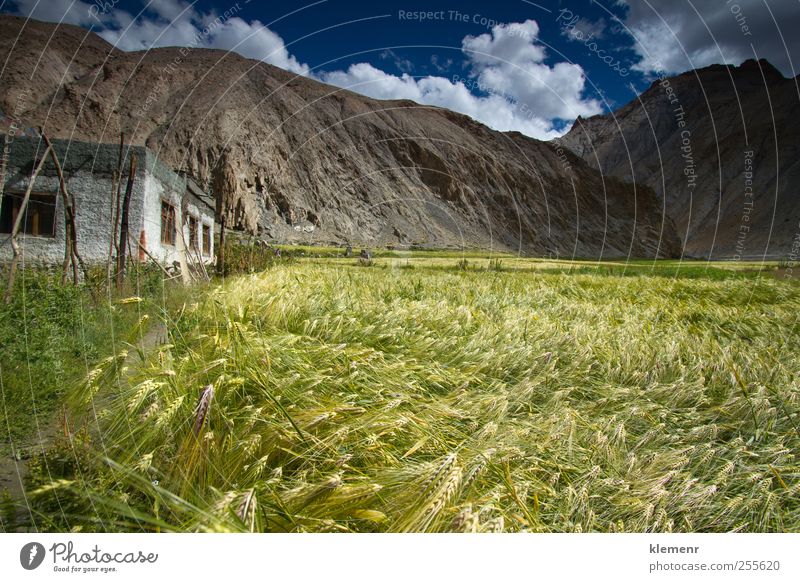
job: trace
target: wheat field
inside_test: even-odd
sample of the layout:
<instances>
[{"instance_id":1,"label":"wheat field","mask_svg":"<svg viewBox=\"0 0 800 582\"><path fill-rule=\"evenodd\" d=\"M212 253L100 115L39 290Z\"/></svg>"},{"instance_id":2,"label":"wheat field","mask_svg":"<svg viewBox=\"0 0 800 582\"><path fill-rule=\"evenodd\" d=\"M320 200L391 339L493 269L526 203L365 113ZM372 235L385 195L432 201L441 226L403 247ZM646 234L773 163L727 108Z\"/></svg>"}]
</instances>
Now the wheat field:
<instances>
[{"instance_id":1,"label":"wheat field","mask_svg":"<svg viewBox=\"0 0 800 582\"><path fill-rule=\"evenodd\" d=\"M364 267L353 261L299 260L212 286L166 317L167 340L148 350L136 349L136 341L101 363L69 394L72 433L61 454L72 459L69 471L56 475L50 466L29 500L52 529L119 531L432 532L539 532L800 531L799 399L800 351L797 329L800 288L771 274L699 269L689 277L645 268L638 271L507 269L500 260L477 265L465 259L432 266L387 257Z\"/></svg>"}]
</instances>

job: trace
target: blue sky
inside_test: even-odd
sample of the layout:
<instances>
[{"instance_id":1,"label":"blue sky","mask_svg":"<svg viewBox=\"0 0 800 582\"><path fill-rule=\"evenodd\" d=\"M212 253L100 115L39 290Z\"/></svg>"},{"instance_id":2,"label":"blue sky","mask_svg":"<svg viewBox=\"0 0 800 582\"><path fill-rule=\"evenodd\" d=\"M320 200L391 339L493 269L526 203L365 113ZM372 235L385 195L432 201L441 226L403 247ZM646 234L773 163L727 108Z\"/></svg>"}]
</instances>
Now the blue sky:
<instances>
[{"instance_id":1,"label":"blue sky","mask_svg":"<svg viewBox=\"0 0 800 582\"><path fill-rule=\"evenodd\" d=\"M565 131L578 115L588 116L623 106L661 74L672 74L714 63L739 63L754 56L769 58L786 76L795 76L800 68L800 41L794 31L800 22L800 3L794 0L543 0L539 1L511 0L443 2L311 0L304 2L233 0L21 0L2 2L2 11L91 28L124 50L139 50L162 46L188 46L232 50L294 72L378 98L404 98L457 110L499 130L516 130L537 138L548 139Z\"/></svg>"}]
</instances>

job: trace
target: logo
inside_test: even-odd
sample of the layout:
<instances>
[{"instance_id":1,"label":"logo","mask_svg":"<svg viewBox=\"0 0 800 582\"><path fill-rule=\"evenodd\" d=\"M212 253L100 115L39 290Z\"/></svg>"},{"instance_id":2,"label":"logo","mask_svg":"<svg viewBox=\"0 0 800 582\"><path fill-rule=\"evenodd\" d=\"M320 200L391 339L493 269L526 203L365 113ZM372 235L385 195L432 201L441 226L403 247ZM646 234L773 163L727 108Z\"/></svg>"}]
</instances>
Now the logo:
<instances>
[{"instance_id":1,"label":"logo","mask_svg":"<svg viewBox=\"0 0 800 582\"><path fill-rule=\"evenodd\" d=\"M43 545L37 542L30 542L23 546L20 552L20 562L23 568L27 570L33 570L40 566L45 557L45 549Z\"/></svg>"}]
</instances>

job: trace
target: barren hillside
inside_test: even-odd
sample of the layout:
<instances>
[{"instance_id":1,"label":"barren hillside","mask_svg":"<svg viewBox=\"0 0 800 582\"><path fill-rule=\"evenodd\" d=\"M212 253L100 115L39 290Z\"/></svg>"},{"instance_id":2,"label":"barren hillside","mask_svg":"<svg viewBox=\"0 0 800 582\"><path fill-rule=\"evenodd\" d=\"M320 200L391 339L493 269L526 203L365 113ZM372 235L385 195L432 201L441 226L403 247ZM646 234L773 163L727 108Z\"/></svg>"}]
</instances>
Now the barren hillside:
<instances>
[{"instance_id":1,"label":"barren hillside","mask_svg":"<svg viewBox=\"0 0 800 582\"><path fill-rule=\"evenodd\" d=\"M564 256L631 256L675 255L679 249L674 227L651 189L602 176L572 153L557 151L556 146L516 134L495 132L463 115L406 101L378 101L289 73L266 64L221 51L166 48L143 52L120 52L87 30L4 16L0 18L0 52L4 65L0 79L0 108L42 126L55 137L114 142L122 129L136 143L146 143L170 166L190 172L226 203L229 224L278 240L445 246L490 247Z\"/></svg>"}]
</instances>

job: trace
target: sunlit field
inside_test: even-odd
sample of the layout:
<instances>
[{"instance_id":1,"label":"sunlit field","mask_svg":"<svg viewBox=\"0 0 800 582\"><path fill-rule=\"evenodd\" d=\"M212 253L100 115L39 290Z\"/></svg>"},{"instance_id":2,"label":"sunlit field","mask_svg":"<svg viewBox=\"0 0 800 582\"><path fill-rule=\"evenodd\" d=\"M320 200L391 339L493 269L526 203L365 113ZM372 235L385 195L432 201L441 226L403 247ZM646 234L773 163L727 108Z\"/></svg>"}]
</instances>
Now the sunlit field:
<instances>
[{"instance_id":1,"label":"sunlit field","mask_svg":"<svg viewBox=\"0 0 800 582\"><path fill-rule=\"evenodd\" d=\"M799 341L800 286L775 275L776 264L723 263L554 261L453 253L378 253L370 263L311 250L262 272L228 278L195 294L180 308L164 311L164 325L147 316L112 355L65 389L67 437L33 460L28 497L38 529L126 531L537 532L800 531ZM134 300L115 304L114 310L133 314L142 307ZM164 341L141 341L154 333Z\"/></svg>"}]
</instances>

